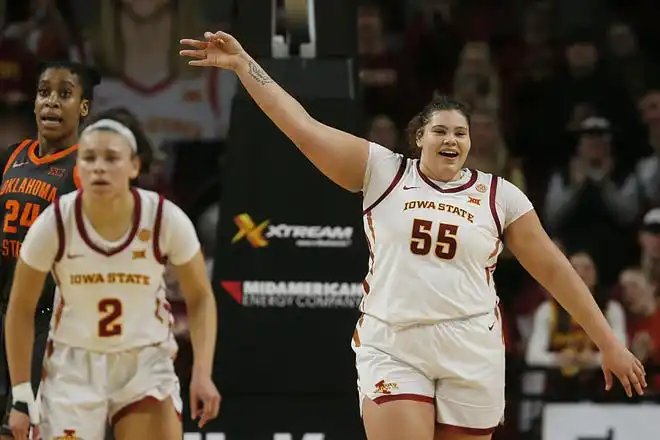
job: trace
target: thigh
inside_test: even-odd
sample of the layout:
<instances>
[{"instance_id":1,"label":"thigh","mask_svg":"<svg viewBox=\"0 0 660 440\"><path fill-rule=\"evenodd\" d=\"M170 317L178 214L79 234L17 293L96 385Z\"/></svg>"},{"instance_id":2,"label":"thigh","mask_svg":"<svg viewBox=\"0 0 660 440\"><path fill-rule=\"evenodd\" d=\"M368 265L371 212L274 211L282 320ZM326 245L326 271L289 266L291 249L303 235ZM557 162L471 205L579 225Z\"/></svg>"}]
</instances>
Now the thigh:
<instances>
[{"instance_id":1,"label":"thigh","mask_svg":"<svg viewBox=\"0 0 660 440\"><path fill-rule=\"evenodd\" d=\"M454 432L458 435L480 436L489 436L500 423L504 414L505 398L504 394L505 376L505 352L501 337L501 331L496 314L494 313L466 320L438 326L444 352L438 360L442 373L436 385L436 399L437 421L444 430Z\"/></svg>"},{"instance_id":2,"label":"thigh","mask_svg":"<svg viewBox=\"0 0 660 440\"><path fill-rule=\"evenodd\" d=\"M46 356L44 362L44 376L40 389L41 420L39 426L40 433L43 439L78 437L84 439L103 439L106 426L108 413L105 391L105 376L107 366L103 356L90 353L85 350L54 343Z\"/></svg>"},{"instance_id":3,"label":"thigh","mask_svg":"<svg viewBox=\"0 0 660 440\"><path fill-rule=\"evenodd\" d=\"M411 400L394 400L379 404L363 396L362 413L367 440L433 440L435 421L435 411L433 405L426 402Z\"/></svg>"},{"instance_id":4,"label":"thigh","mask_svg":"<svg viewBox=\"0 0 660 440\"><path fill-rule=\"evenodd\" d=\"M180 413L177 411L176 404L171 397L164 400L148 399L144 399L132 405L131 411L122 416L114 426L114 432L116 440L180 440L183 434Z\"/></svg>"},{"instance_id":5,"label":"thigh","mask_svg":"<svg viewBox=\"0 0 660 440\"><path fill-rule=\"evenodd\" d=\"M404 438L414 440L431 440L435 423L435 413L433 405L434 381L425 376L422 372L382 351L371 347L354 344L358 377L358 389L360 409L367 434L369 440L392 440Z\"/></svg>"},{"instance_id":6,"label":"thigh","mask_svg":"<svg viewBox=\"0 0 660 440\"><path fill-rule=\"evenodd\" d=\"M159 402L169 401L176 414L182 414L182 405L179 380L175 372L170 350L165 346L143 348L125 356L121 356L112 361L115 363L112 368L113 374L110 379L110 386L109 407L112 426L116 425L125 417L135 411L140 412L145 405L150 406Z\"/></svg>"}]
</instances>

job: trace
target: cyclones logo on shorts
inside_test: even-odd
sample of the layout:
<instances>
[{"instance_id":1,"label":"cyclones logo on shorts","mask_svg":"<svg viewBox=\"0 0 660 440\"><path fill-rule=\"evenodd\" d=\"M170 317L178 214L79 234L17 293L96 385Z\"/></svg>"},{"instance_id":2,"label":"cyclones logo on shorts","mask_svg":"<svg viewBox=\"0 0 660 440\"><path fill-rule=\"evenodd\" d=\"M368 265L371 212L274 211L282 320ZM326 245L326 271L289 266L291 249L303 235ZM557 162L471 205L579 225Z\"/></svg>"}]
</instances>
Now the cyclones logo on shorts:
<instances>
[{"instance_id":1,"label":"cyclones logo on shorts","mask_svg":"<svg viewBox=\"0 0 660 440\"><path fill-rule=\"evenodd\" d=\"M80 440L80 439L76 434L76 430L71 429L67 429L63 431L63 435L61 436L55 437L54 440Z\"/></svg>"},{"instance_id":2,"label":"cyclones logo on shorts","mask_svg":"<svg viewBox=\"0 0 660 440\"><path fill-rule=\"evenodd\" d=\"M388 395L392 393L392 390L394 390L398 388L397 384L392 382L386 382L383 380L381 380L375 384L375 389L377 394L378 393Z\"/></svg>"}]
</instances>

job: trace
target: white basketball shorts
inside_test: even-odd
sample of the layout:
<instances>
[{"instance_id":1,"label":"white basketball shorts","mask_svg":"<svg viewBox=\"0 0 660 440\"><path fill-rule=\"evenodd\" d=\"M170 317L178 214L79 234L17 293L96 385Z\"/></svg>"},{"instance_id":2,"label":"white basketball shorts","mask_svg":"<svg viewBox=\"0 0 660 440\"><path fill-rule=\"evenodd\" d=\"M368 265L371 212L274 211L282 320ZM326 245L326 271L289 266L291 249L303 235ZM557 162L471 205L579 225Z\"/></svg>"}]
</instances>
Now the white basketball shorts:
<instances>
[{"instance_id":1,"label":"white basketball shorts","mask_svg":"<svg viewBox=\"0 0 660 440\"><path fill-rule=\"evenodd\" d=\"M152 399L162 401L171 397L178 414L182 411L179 380L174 371L173 357L176 352L176 345L172 342L115 353L98 353L53 342L44 359L44 377L40 388L41 398L41 421L39 428L42 439L64 438L68 435L83 439L103 439L108 422L114 424L137 404Z\"/></svg>"},{"instance_id":2,"label":"white basketball shorts","mask_svg":"<svg viewBox=\"0 0 660 440\"><path fill-rule=\"evenodd\" d=\"M475 435L484 435L490 433L501 423L504 413L505 351L499 314L495 310L487 314L430 325L420 325L404 328L397 328L370 316L361 317L354 333L352 345L356 355L360 409L365 396L378 404L395 400L413 400L435 404L437 421L443 428L456 430Z\"/></svg>"}]
</instances>

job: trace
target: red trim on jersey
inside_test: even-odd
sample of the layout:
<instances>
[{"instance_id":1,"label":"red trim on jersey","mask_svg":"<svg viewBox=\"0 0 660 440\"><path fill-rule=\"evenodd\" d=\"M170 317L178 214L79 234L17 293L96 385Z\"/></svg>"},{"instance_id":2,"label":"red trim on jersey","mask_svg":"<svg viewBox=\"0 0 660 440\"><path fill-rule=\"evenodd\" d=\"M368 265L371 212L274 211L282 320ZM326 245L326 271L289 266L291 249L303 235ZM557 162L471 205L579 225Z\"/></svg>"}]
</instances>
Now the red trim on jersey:
<instances>
[{"instance_id":1,"label":"red trim on jersey","mask_svg":"<svg viewBox=\"0 0 660 440\"><path fill-rule=\"evenodd\" d=\"M67 148L45 156L39 157L36 151L39 144L37 140L29 147L28 152L28 156L31 161L36 165L40 165L47 164L67 156L74 152L79 148L77 144L71 146Z\"/></svg>"},{"instance_id":2,"label":"red trim on jersey","mask_svg":"<svg viewBox=\"0 0 660 440\"><path fill-rule=\"evenodd\" d=\"M58 262L62 259L64 253L65 245L65 230L61 211L60 202L60 198L59 196L55 198L53 203L56 221L56 226L58 238L58 249L55 257L55 261Z\"/></svg>"},{"instance_id":3,"label":"red trim on jersey","mask_svg":"<svg viewBox=\"0 0 660 440\"><path fill-rule=\"evenodd\" d=\"M79 190L76 196L75 203L75 218L78 231L81 237L88 247L97 252L108 257L119 253L127 248L134 239L138 231L141 217L141 198L138 192L133 188L131 188L131 192L134 198L134 209L132 223L132 227L125 241L117 247L113 248L107 250L96 245L90 238L87 232L84 224L82 204L82 195L83 191Z\"/></svg>"},{"instance_id":4,"label":"red trim on jersey","mask_svg":"<svg viewBox=\"0 0 660 440\"><path fill-rule=\"evenodd\" d=\"M417 160L416 164L416 168L418 173L424 182L436 190L442 193L456 193L465 190L469 188L476 183L478 177L478 173L474 170L470 169L471 175L470 179L464 184L454 188L450 188L444 189L440 188L435 182L422 173L420 166L420 160Z\"/></svg>"},{"instance_id":5,"label":"red trim on jersey","mask_svg":"<svg viewBox=\"0 0 660 440\"><path fill-rule=\"evenodd\" d=\"M473 436L483 436L491 434L495 431L496 427L486 428L474 428L458 426L448 424L444 423L438 423L437 426L442 430L459 433L465 434Z\"/></svg>"},{"instance_id":6,"label":"red trim on jersey","mask_svg":"<svg viewBox=\"0 0 660 440\"><path fill-rule=\"evenodd\" d=\"M404 400L421 402L426 403L435 404L434 397L427 396L423 395L404 393L405 394L386 395L377 397L373 399L372 398L373 402L379 405L387 402L394 401Z\"/></svg>"},{"instance_id":7,"label":"red trim on jersey","mask_svg":"<svg viewBox=\"0 0 660 440\"><path fill-rule=\"evenodd\" d=\"M390 185L378 199L363 211L363 215L364 215L371 211L387 197L394 189L400 181L406 169L407 161L405 158L401 158L401 163L397 172Z\"/></svg>"},{"instance_id":8,"label":"red trim on jersey","mask_svg":"<svg viewBox=\"0 0 660 440\"><path fill-rule=\"evenodd\" d=\"M13 151L8 160L6 164L3 172L3 176L14 162L19 153L31 142L37 142L30 139L26 139L18 145L18 147Z\"/></svg>"},{"instance_id":9,"label":"red trim on jersey","mask_svg":"<svg viewBox=\"0 0 660 440\"><path fill-rule=\"evenodd\" d=\"M159 242L160 242L160 238L162 222L163 214L163 207L165 199L162 195L159 195L159 199L156 213L154 229L153 240L153 252L156 259L159 263L164 264L166 263L167 259L166 257L162 255Z\"/></svg>"},{"instance_id":10,"label":"red trim on jersey","mask_svg":"<svg viewBox=\"0 0 660 440\"><path fill-rule=\"evenodd\" d=\"M497 188L499 179L497 176L493 175L491 179L489 198L489 207L497 229L500 240L503 236L503 232L500 220L497 212L496 201Z\"/></svg>"}]
</instances>

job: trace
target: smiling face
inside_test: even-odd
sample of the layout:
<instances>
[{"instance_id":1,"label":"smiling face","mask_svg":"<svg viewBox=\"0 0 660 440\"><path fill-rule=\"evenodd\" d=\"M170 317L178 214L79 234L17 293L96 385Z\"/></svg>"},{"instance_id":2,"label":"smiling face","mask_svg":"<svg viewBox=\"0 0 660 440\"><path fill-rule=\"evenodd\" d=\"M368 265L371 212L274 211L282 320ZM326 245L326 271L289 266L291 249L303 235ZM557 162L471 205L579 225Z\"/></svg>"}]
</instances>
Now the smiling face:
<instances>
[{"instance_id":1,"label":"smiling face","mask_svg":"<svg viewBox=\"0 0 660 440\"><path fill-rule=\"evenodd\" d=\"M418 130L417 145L421 150L420 167L425 174L432 179L442 181L449 181L457 179L464 165L471 147L469 131L469 124L466 116L462 111L454 109L437 110L432 113L423 127Z\"/></svg>"}]
</instances>

